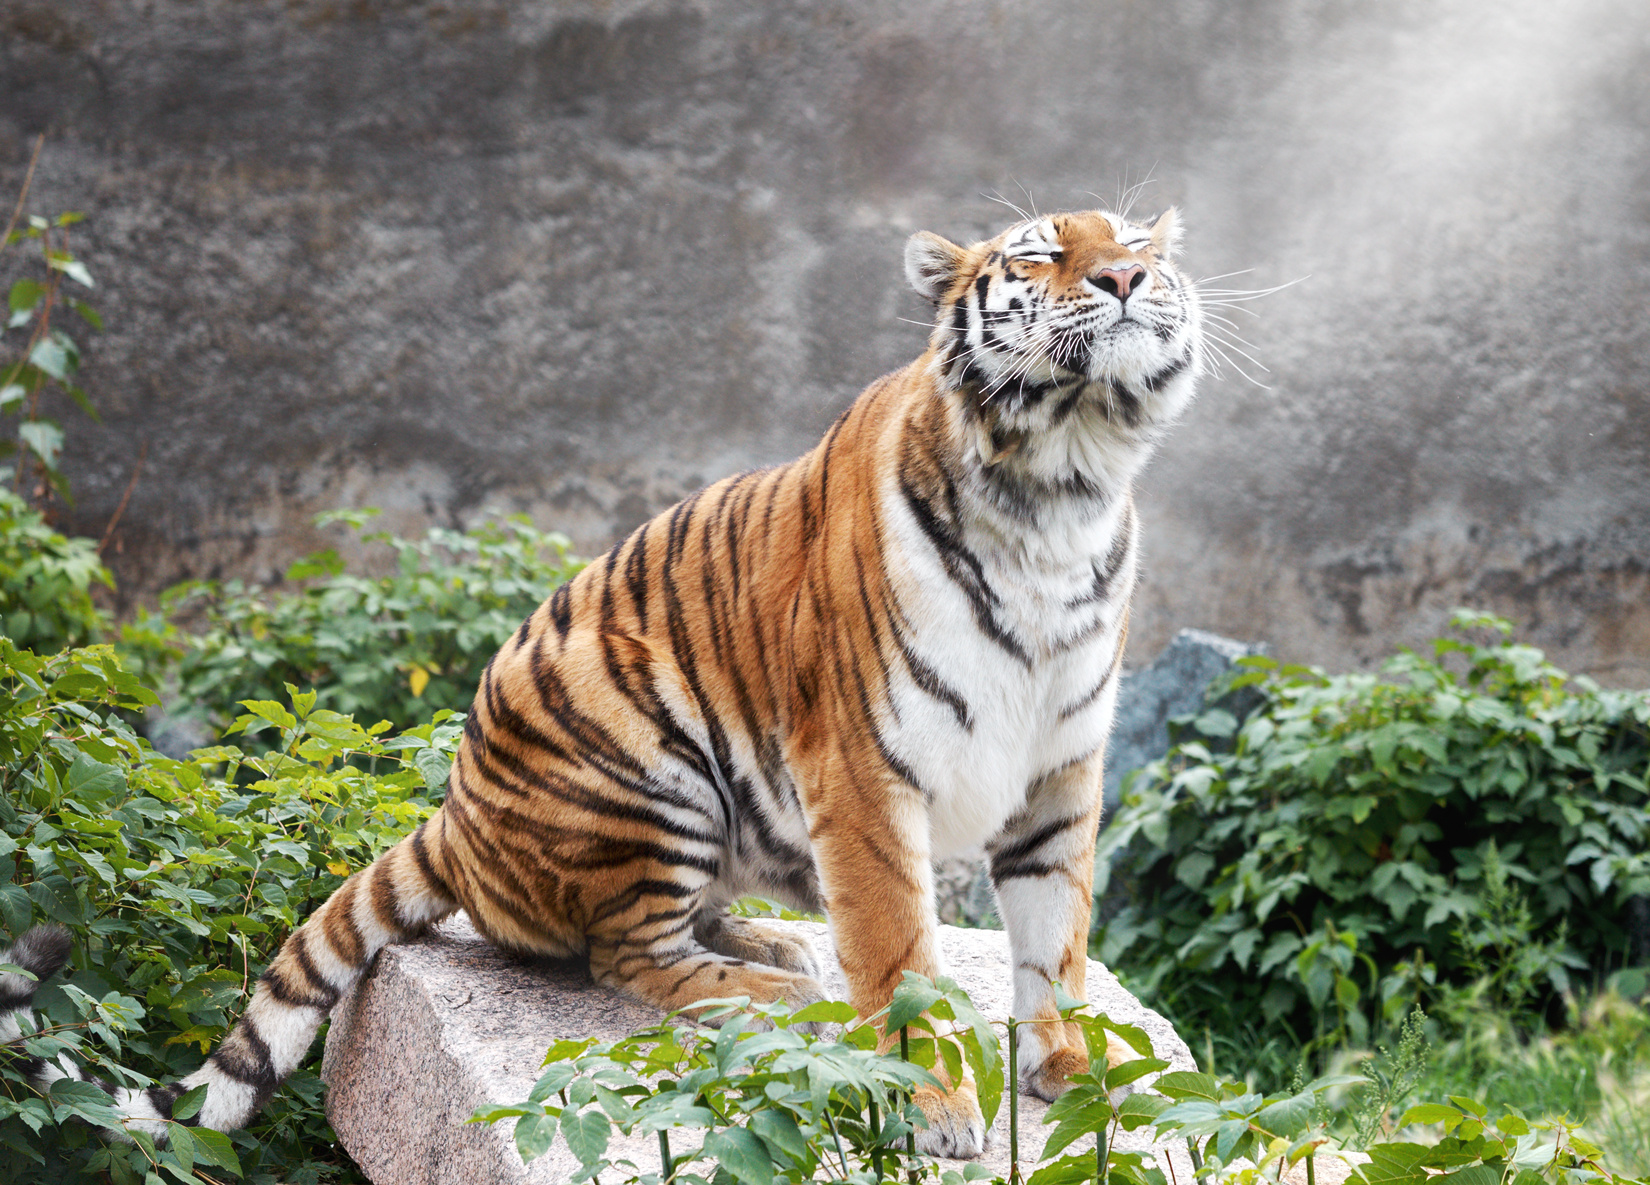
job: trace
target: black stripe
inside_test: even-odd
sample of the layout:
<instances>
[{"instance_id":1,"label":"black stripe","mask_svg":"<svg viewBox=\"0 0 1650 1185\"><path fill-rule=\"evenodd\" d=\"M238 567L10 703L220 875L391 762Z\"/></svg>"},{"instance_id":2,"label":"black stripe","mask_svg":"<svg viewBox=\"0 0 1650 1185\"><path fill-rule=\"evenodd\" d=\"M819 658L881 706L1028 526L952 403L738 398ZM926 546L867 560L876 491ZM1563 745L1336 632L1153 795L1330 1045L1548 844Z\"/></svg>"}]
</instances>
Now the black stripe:
<instances>
[{"instance_id":1,"label":"black stripe","mask_svg":"<svg viewBox=\"0 0 1650 1185\"><path fill-rule=\"evenodd\" d=\"M1165 384L1180 374L1189 366L1190 358L1189 353L1172 362L1162 369L1142 380L1142 384L1148 392L1155 393Z\"/></svg>"},{"instance_id":2,"label":"black stripe","mask_svg":"<svg viewBox=\"0 0 1650 1185\"><path fill-rule=\"evenodd\" d=\"M260 1108L274 1092L278 1084L269 1049L251 1018L244 1015L209 1059L227 1077L254 1088L256 1098L254 1109Z\"/></svg>"},{"instance_id":3,"label":"black stripe","mask_svg":"<svg viewBox=\"0 0 1650 1185\"><path fill-rule=\"evenodd\" d=\"M1087 815L1066 817L1043 825L1029 835L989 853L990 874L994 882L1010 879L1045 875L1062 867L1059 863L1048 863L1030 858L1046 843L1086 821Z\"/></svg>"},{"instance_id":4,"label":"black stripe","mask_svg":"<svg viewBox=\"0 0 1650 1185\"><path fill-rule=\"evenodd\" d=\"M622 893L604 902L589 918L590 924L613 917L626 911L645 897L656 896L678 899L696 897L701 889L670 881L648 878L635 881Z\"/></svg>"},{"instance_id":5,"label":"black stripe","mask_svg":"<svg viewBox=\"0 0 1650 1185\"><path fill-rule=\"evenodd\" d=\"M986 580L981 561L963 544L957 531L941 521L930 502L910 484L908 478L901 476L901 492L918 525L939 556L946 573L967 597L977 627L991 640L1029 669L1033 664L1031 657L1017 639L996 620L994 610L1000 599Z\"/></svg>"},{"instance_id":6,"label":"black stripe","mask_svg":"<svg viewBox=\"0 0 1650 1185\"><path fill-rule=\"evenodd\" d=\"M424 820L411 835L411 845L416 864L428 885L438 890L449 900L453 899L451 888L444 879L434 869L429 856L424 835L429 820Z\"/></svg>"},{"instance_id":7,"label":"black stripe","mask_svg":"<svg viewBox=\"0 0 1650 1185\"><path fill-rule=\"evenodd\" d=\"M907 784L920 793L926 802L933 802L933 796L922 784L913 771L889 748L878 726L868 689L857 662L851 654L846 657L847 672L851 674L865 726L884 764ZM849 681L844 678L844 648L839 647L834 651L833 658L839 687Z\"/></svg>"},{"instance_id":8,"label":"black stripe","mask_svg":"<svg viewBox=\"0 0 1650 1185\"><path fill-rule=\"evenodd\" d=\"M448 801L455 808L449 816L467 844L483 858L476 863L477 871L486 873L484 877L473 878L471 883L500 905L505 913L519 920L525 915L530 916L535 900L531 891L503 858L503 848L492 834L485 833L469 815L469 804L485 810L489 804L478 798L466 805L462 796L455 796ZM533 863L534 871L542 871L542 859ZM495 882L495 878L507 882L502 888ZM399 929L399 917L397 913L395 929ZM512 896L503 895L506 887Z\"/></svg>"},{"instance_id":9,"label":"black stripe","mask_svg":"<svg viewBox=\"0 0 1650 1185\"><path fill-rule=\"evenodd\" d=\"M647 630L648 602L651 584L647 564L647 536L649 524L644 522L631 537L625 568L627 586L634 606L637 619L636 629L644 634Z\"/></svg>"},{"instance_id":10,"label":"black stripe","mask_svg":"<svg viewBox=\"0 0 1650 1185\"><path fill-rule=\"evenodd\" d=\"M565 640L571 626L572 618L570 584L562 584L549 600L549 616L559 636Z\"/></svg>"},{"instance_id":11,"label":"black stripe","mask_svg":"<svg viewBox=\"0 0 1650 1185\"><path fill-rule=\"evenodd\" d=\"M1058 719L1065 720L1073 716L1087 707L1099 697L1110 682L1115 668L1115 663L1094 687L1084 694L1079 700L1062 708L1058 714Z\"/></svg>"}]
</instances>

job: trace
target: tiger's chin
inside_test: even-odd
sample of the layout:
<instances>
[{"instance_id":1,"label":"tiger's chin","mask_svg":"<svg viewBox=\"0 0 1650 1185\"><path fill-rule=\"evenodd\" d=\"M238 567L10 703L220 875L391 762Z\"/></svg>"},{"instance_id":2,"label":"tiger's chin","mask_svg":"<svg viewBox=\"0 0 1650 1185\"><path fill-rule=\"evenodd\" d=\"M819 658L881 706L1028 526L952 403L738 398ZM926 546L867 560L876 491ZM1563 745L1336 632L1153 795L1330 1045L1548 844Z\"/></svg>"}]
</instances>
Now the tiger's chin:
<instances>
[{"instance_id":1,"label":"tiger's chin","mask_svg":"<svg viewBox=\"0 0 1650 1185\"><path fill-rule=\"evenodd\" d=\"M1127 329L1113 328L1091 351L1086 377L1092 383L1123 383L1136 390L1150 386L1156 377L1182 358L1183 354L1169 348L1159 336L1139 323L1126 322Z\"/></svg>"}]
</instances>

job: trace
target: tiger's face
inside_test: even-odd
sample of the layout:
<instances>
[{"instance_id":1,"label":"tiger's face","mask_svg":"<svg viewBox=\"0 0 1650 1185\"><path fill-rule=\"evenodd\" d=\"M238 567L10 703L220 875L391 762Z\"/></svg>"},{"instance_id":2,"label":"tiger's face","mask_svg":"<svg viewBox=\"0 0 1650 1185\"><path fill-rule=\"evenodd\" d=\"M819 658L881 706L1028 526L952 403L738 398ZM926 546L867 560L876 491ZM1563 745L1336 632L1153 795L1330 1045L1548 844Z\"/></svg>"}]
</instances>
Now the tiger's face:
<instances>
[{"instance_id":1,"label":"tiger's face","mask_svg":"<svg viewBox=\"0 0 1650 1185\"><path fill-rule=\"evenodd\" d=\"M976 389L978 404L996 416L1019 420L1060 392L1056 405L1073 406L1086 395L1122 428L1173 417L1188 394L1201 362L1198 296L1171 261L1181 232L1172 208L1148 227L1132 224L1117 215L1098 211L1049 215L1013 225L992 240L964 248L924 231L912 237L906 251L906 274L915 289L939 306L932 340L944 382L952 389Z\"/></svg>"}]
</instances>

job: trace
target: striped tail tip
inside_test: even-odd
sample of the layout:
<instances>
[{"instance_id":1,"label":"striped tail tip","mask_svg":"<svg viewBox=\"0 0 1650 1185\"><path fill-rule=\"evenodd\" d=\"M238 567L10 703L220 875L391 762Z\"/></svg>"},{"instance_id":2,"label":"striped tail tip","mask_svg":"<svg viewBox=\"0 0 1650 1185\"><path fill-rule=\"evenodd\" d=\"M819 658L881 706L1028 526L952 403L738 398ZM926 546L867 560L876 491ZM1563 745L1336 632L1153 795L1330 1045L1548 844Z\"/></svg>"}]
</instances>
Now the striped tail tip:
<instances>
[{"instance_id":1,"label":"striped tail tip","mask_svg":"<svg viewBox=\"0 0 1650 1185\"><path fill-rule=\"evenodd\" d=\"M0 951L0 964L8 964L22 969L27 975L11 971L0 972L0 1044L17 1040L22 1034L21 1018L32 1009L35 996L42 983L67 964L72 950L72 940L68 931L60 926L44 925L28 930L9 947Z\"/></svg>"}]
</instances>

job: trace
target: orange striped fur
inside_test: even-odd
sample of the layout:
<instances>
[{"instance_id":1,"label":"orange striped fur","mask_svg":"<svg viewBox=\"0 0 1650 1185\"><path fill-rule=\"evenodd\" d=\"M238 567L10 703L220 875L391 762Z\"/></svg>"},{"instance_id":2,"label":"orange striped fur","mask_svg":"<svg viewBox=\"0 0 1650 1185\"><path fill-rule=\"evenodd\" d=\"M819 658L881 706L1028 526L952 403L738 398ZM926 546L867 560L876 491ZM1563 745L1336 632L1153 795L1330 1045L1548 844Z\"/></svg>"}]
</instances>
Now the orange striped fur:
<instances>
[{"instance_id":1,"label":"orange striped fur","mask_svg":"<svg viewBox=\"0 0 1650 1185\"><path fill-rule=\"evenodd\" d=\"M529 953L587 955L596 980L672 1010L715 995L806 1003L822 998L814 953L795 940L725 912L734 897L753 892L828 914L837 954L862 1014L882 1008L905 970L939 974L931 861L984 845L1014 955L1016 1015L1054 1017L1051 979L1082 996L1102 767L1138 556L1131 480L1187 400L1202 363L1197 298L1170 262L1178 227L1172 211L1146 228L1100 212L1033 218L970 248L920 234L906 248L909 279L938 308L928 350L912 364L871 384L811 452L789 464L722 480L643 525L543 604L487 666L439 814L371 867L351 878L288 942L269 968L244 1018L203 1069L165 1093L211 1082L201 1121L218 1128L244 1124L304 1055L316 1028L381 949L461 907L498 946ZM1079 1035L1048 1024L1027 1028L1022 1085L1049 1098L1087 1061ZM970 1086L924 1096L927 1152L976 1155L985 1135ZM166 1114L166 1099L126 1100L136 1120Z\"/></svg>"}]
</instances>

